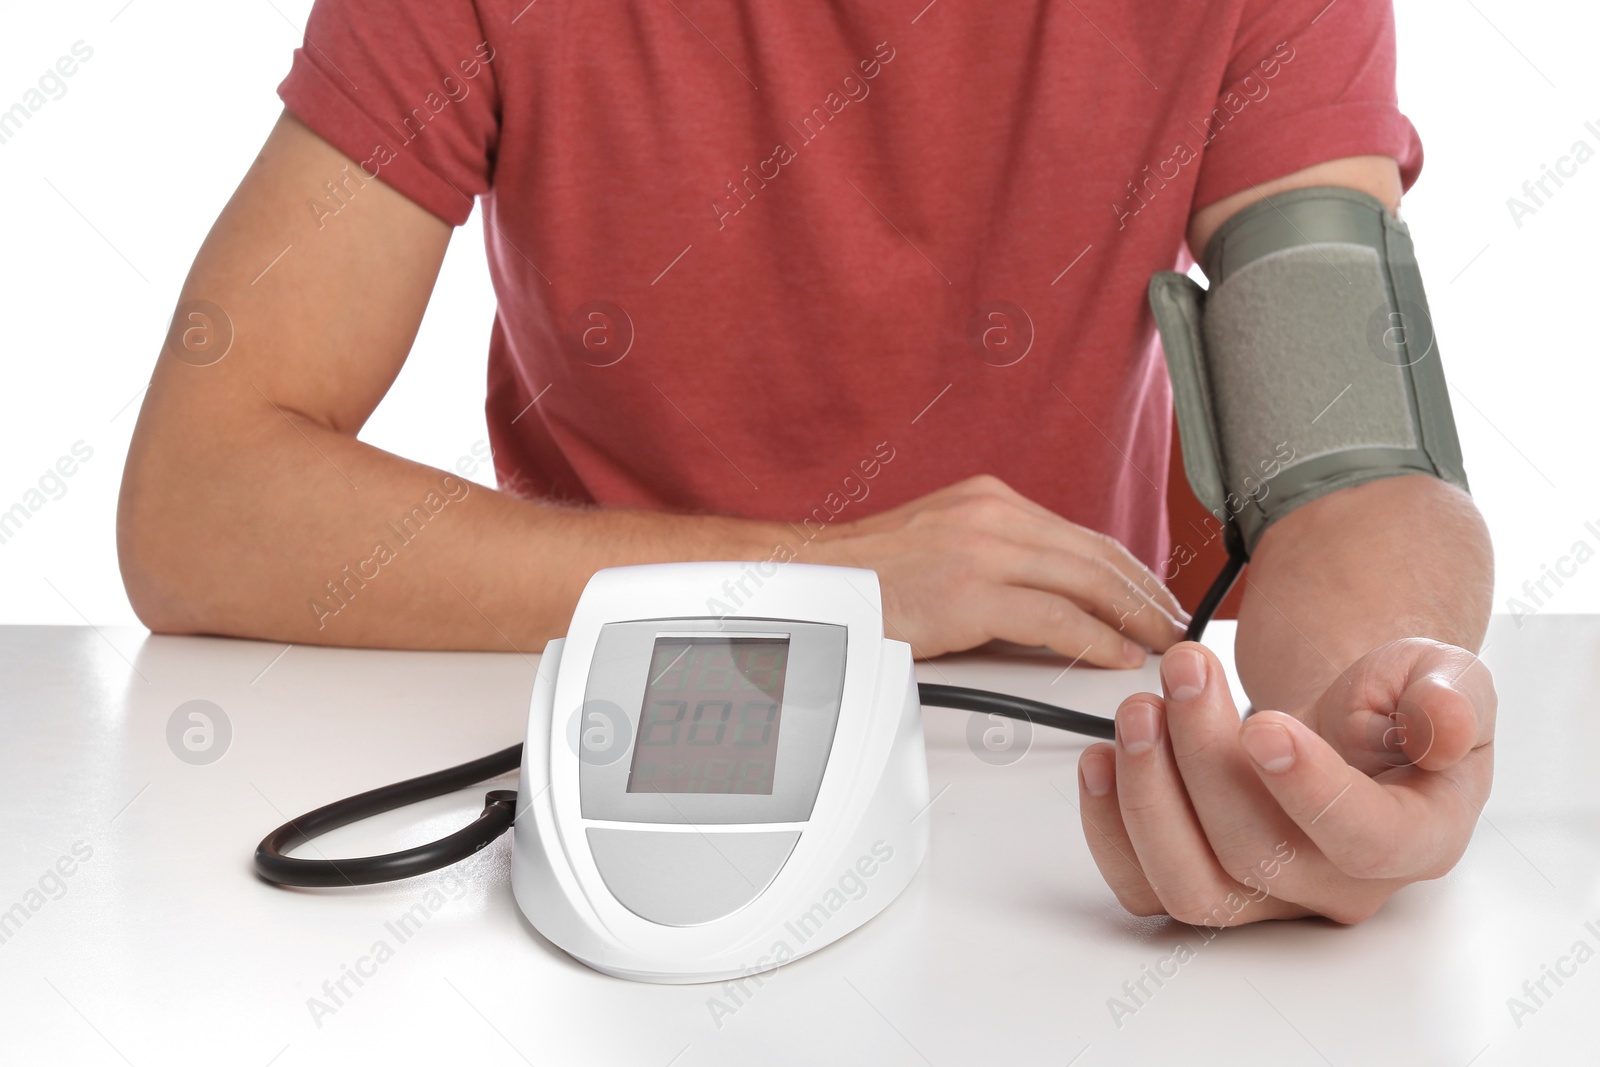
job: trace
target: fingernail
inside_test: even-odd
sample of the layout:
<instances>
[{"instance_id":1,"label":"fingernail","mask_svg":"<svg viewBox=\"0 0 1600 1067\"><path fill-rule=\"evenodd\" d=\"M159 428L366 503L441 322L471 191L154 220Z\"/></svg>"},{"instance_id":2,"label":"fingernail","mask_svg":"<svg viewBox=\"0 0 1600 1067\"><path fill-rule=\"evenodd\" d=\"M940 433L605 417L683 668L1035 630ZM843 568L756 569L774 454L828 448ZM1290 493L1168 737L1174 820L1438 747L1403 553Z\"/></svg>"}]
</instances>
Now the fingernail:
<instances>
[{"instance_id":1,"label":"fingernail","mask_svg":"<svg viewBox=\"0 0 1600 1067\"><path fill-rule=\"evenodd\" d=\"M1190 700L1200 695L1205 687L1207 672L1206 661L1199 652L1191 648L1169 651L1163 658L1161 672L1167 695L1171 699L1181 701Z\"/></svg>"},{"instance_id":2,"label":"fingernail","mask_svg":"<svg viewBox=\"0 0 1600 1067\"><path fill-rule=\"evenodd\" d=\"M1250 757L1266 771L1279 774L1293 765L1295 756L1293 741L1288 731L1282 726L1275 723L1260 723L1246 726L1241 732L1241 743Z\"/></svg>"},{"instance_id":3,"label":"fingernail","mask_svg":"<svg viewBox=\"0 0 1600 1067\"><path fill-rule=\"evenodd\" d=\"M1101 753L1087 755L1081 760L1080 767L1085 787L1089 794L1095 797L1104 797L1111 787L1113 773L1110 760Z\"/></svg>"},{"instance_id":4,"label":"fingernail","mask_svg":"<svg viewBox=\"0 0 1600 1067\"><path fill-rule=\"evenodd\" d=\"M1145 661L1146 653L1142 646L1131 640L1125 638L1123 642L1123 659L1131 667L1141 666Z\"/></svg>"},{"instance_id":5,"label":"fingernail","mask_svg":"<svg viewBox=\"0 0 1600 1067\"><path fill-rule=\"evenodd\" d=\"M1130 754L1138 754L1153 748L1158 738L1158 725L1156 709L1147 703L1133 702L1124 706L1116 717L1116 730L1124 751Z\"/></svg>"}]
</instances>

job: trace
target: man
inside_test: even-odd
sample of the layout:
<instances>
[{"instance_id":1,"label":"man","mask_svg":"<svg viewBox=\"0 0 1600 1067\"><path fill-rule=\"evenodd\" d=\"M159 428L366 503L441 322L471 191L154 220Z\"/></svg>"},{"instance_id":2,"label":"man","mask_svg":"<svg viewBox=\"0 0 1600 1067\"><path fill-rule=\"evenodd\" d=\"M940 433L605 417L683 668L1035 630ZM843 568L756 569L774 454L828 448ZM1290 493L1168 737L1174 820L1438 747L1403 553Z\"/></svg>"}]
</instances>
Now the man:
<instances>
[{"instance_id":1,"label":"man","mask_svg":"<svg viewBox=\"0 0 1600 1067\"><path fill-rule=\"evenodd\" d=\"M1136 694L1119 709L1117 744L1090 746L1079 764L1084 831L1107 882L1132 912L1231 923L1319 914L1350 923L1369 916L1402 884L1442 875L1459 859L1490 786L1494 692L1476 656L1489 610L1491 555L1484 525L1465 492L1428 475L1389 477L1329 493L1275 522L1256 545L1240 615L1236 661L1257 712L1241 725L1213 654L1180 640L1186 616L1154 572L1172 576L1163 501L1172 401L1143 296L1151 273L1188 262L1239 209L1286 190L1334 185L1365 192L1393 210L1422 165L1418 137L1394 104L1392 15L1383 0L1230 0L1147 9L1132 3L787 5L731 0L635 5L487 0L319 0L281 94L288 108L198 255L138 422L118 517L123 572L134 607L152 629L384 647L534 649L561 634L586 578L601 566L688 559L800 560L874 568L882 578L886 630L926 657L1000 639L1048 647L1083 664L1127 668L1162 650L1164 695ZM490 353L488 415L499 493L363 445L356 436L407 357L452 228L479 199L499 305Z\"/></svg>"}]
</instances>

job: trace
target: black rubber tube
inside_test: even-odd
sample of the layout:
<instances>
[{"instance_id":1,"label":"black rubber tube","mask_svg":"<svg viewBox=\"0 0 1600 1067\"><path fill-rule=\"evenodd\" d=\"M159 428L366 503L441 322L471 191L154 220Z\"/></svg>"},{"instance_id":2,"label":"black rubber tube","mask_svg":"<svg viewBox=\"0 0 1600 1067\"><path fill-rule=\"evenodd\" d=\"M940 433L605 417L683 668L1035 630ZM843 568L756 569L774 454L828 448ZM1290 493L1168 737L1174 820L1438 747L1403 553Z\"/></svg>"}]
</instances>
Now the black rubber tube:
<instances>
[{"instance_id":1,"label":"black rubber tube","mask_svg":"<svg viewBox=\"0 0 1600 1067\"><path fill-rule=\"evenodd\" d=\"M918 685L920 701L925 706L944 707L972 712L999 715L1107 740L1114 738L1113 720L1021 697L989 691L928 683Z\"/></svg>"},{"instance_id":2,"label":"black rubber tube","mask_svg":"<svg viewBox=\"0 0 1600 1067\"><path fill-rule=\"evenodd\" d=\"M461 789L520 768L523 745L518 744L474 761L372 790L326 805L280 826L260 842L255 853L255 869L262 879L286 886L333 887L365 885L417 876L460 861L482 849L513 825L517 794L510 790L492 790L486 795L484 809L475 821L445 838L406 850L376 856L313 860L289 857L284 853L336 828L391 810ZM923 682L918 687L921 704L998 715L1107 740L1114 738L1113 720L1009 694ZM1236 581L1245 561L1232 554L1202 600L1191 621L1185 639L1198 641L1208 621Z\"/></svg>"},{"instance_id":3,"label":"black rubber tube","mask_svg":"<svg viewBox=\"0 0 1600 1067\"><path fill-rule=\"evenodd\" d=\"M1236 582L1246 562L1243 556L1230 552L1226 563L1204 595L1192 617L1185 634L1185 641L1200 641L1209 622Z\"/></svg>"},{"instance_id":4,"label":"black rubber tube","mask_svg":"<svg viewBox=\"0 0 1600 1067\"><path fill-rule=\"evenodd\" d=\"M516 796L515 790L494 790L487 794L483 811L473 823L446 837L414 848L382 855L331 860L297 859L284 853L327 832L374 815L445 794L518 769L523 746L518 744L477 760L359 794L318 808L277 828L260 843L255 854L255 870L264 880L290 886L329 887L364 885L416 876L459 861L482 849L513 824Z\"/></svg>"},{"instance_id":5,"label":"black rubber tube","mask_svg":"<svg viewBox=\"0 0 1600 1067\"><path fill-rule=\"evenodd\" d=\"M406 850L374 856L333 859L304 859L287 856L286 852L332 830L375 815L461 789L520 767L522 744L464 764L369 791L324 806L280 826L259 843L255 855L255 870L265 881L288 886L315 887L358 886L409 878L461 861L485 847L512 825L515 815L516 791L497 790L487 793L484 809L476 820L447 837ZM918 685L921 704L1000 715L1103 739L1113 738L1112 720L1021 697L975 689L926 683Z\"/></svg>"}]
</instances>

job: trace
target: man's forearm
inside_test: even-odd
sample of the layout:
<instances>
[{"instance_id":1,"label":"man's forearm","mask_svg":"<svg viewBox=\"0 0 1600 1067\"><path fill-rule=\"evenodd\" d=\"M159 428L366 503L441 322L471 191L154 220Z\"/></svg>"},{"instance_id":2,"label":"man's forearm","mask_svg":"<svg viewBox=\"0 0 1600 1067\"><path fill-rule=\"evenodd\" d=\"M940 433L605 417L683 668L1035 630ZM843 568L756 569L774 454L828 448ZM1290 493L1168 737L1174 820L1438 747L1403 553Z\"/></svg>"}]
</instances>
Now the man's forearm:
<instances>
[{"instance_id":1,"label":"man's forearm","mask_svg":"<svg viewBox=\"0 0 1600 1067\"><path fill-rule=\"evenodd\" d=\"M214 633L318 644L441 649L536 650L563 633L587 577L602 566L714 558L767 559L788 528L760 521L610 509L580 509L531 503L390 454L309 420L276 412L264 402L251 418L234 417L228 431L203 432L176 415L141 427L124 489L118 540L130 596L146 624L166 632ZM191 446L196 438L213 442L202 449Z\"/></svg>"},{"instance_id":2,"label":"man's forearm","mask_svg":"<svg viewBox=\"0 0 1600 1067\"><path fill-rule=\"evenodd\" d=\"M1484 522L1468 495L1437 479L1418 475L1383 479L1332 493L1288 514L1265 533L1247 569L1236 644L1237 670L1254 707L1294 711L1307 705L1352 662L1384 642L1404 637L1425 637L1477 651L1486 629L1492 597L1492 550Z\"/></svg>"}]
</instances>

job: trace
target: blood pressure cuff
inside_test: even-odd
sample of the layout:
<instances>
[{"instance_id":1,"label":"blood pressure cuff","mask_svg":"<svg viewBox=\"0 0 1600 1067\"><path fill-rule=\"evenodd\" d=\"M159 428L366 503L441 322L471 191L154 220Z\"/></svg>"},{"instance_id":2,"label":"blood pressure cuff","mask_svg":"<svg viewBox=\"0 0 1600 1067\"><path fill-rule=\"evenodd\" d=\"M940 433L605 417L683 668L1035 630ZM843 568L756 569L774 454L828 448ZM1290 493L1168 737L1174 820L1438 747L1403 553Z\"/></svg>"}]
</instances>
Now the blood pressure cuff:
<instances>
[{"instance_id":1,"label":"blood pressure cuff","mask_svg":"<svg viewBox=\"0 0 1600 1067\"><path fill-rule=\"evenodd\" d=\"M1168 362L1186 475L1197 497L1223 525L1229 550L1247 558L1268 526L1284 514L1334 490L1393 475L1423 472L1468 489L1432 323L1407 227L1374 198L1352 189L1323 187L1294 190L1264 199L1233 215L1211 239L1203 259L1209 290L1182 274L1161 271L1150 280L1149 298Z\"/></svg>"}]
</instances>

